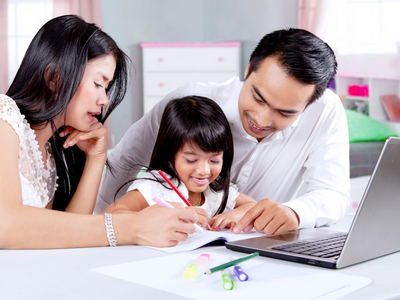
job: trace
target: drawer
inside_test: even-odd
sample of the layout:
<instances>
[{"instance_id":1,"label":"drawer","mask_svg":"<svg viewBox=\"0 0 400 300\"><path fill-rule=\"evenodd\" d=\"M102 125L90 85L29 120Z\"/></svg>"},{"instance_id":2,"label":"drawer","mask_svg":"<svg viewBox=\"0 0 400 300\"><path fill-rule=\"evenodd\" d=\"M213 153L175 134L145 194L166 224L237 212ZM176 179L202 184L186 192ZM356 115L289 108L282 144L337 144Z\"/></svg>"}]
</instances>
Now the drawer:
<instances>
[{"instance_id":1,"label":"drawer","mask_svg":"<svg viewBox=\"0 0 400 300\"><path fill-rule=\"evenodd\" d=\"M164 48L143 48L143 71L189 71L193 70L204 71L234 71L239 70L240 57L239 52L239 47L189 47L175 48L168 47Z\"/></svg>"},{"instance_id":2,"label":"drawer","mask_svg":"<svg viewBox=\"0 0 400 300\"><path fill-rule=\"evenodd\" d=\"M184 85L189 82L214 82L225 81L235 76L239 76L238 72L172 72L149 72L145 73L144 80L144 96L163 96L179 87Z\"/></svg>"}]
</instances>

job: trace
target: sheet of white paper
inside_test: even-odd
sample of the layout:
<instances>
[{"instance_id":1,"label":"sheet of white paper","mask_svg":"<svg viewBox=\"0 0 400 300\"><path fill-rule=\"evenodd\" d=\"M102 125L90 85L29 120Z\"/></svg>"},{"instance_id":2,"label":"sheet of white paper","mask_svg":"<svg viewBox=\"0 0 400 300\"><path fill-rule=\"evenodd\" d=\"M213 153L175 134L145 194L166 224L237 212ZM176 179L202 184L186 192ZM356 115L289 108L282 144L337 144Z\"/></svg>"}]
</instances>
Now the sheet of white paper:
<instances>
[{"instance_id":1,"label":"sheet of white paper","mask_svg":"<svg viewBox=\"0 0 400 300\"><path fill-rule=\"evenodd\" d=\"M181 242L177 245L173 247L162 248L154 247L148 247L150 248L170 253L174 253L178 252L194 250L209 243L217 240L234 241L263 236L266 234L253 231L246 233L234 234L228 230L216 231L212 231L204 230L203 233L197 233L190 235L186 241Z\"/></svg>"},{"instance_id":2,"label":"sheet of white paper","mask_svg":"<svg viewBox=\"0 0 400 300\"><path fill-rule=\"evenodd\" d=\"M262 257L254 258L239 264L249 276L249 280L241 283L228 269L235 286L233 290L227 291L222 288L220 272L209 275L204 275L204 270L194 279L183 279L183 273L187 266L193 262L200 254L180 253L141 261L93 269L91 271L114 277L194 299L227 299L261 299L316 299L320 300L337 299L347 294L362 288L372 282L368 278L341 274L331 270L315 269L295 264L289 266L276 263ZM205 270L229 261L229 257L237 258L242 256L234 253L230 256L211 253L209 262Z\"/></svg>"}]
</instances>

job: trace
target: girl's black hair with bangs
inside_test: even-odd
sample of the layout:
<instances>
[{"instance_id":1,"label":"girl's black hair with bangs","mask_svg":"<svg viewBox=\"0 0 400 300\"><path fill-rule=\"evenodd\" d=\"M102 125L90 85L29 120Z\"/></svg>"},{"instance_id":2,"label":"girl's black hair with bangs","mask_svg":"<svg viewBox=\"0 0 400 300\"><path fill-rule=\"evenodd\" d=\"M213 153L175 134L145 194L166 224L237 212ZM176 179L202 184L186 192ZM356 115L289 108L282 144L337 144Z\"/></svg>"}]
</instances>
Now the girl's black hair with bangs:
<instances>
[{"instance_id":1,"label":"girl's black hair with bangs","mask_svg":"<svg viewBox=\"0 0 400 300\"><path fill-rule=\"evenodd\" d=\"M85 71L87 62L94 59L109 55L113 56L116 62L116 67L113 79L109 85L107 91L109 102L107 107L102 108L102 113L96 118L102 123L123 99L127 90L130 59L117 45L115 41L95 24L88 23L78 16L74 15L65 15L50 20L40 29L31 42L22 61L19 69L11 85L6 94L15 101L20 111L25 117L32 129L40 129L50 124L54 135L49 139L55 159L59 186L56 192L52 209L65 210L75 192L84 169L86 157L84 152L75 146L63 150L64 138L59 137L58 132L64 128L57 129L54 122L57 117L65 115L68 104L77 90Z\"/></svg>"},{"instance_id":2,"label":"girl's black hair with bangs","mask_svg":"<svg viewBox=\"0 0 400 300\"><path fill-rule=\"evenodd\" d=\"M162 170L170 175L180 183L174 164L176 154L187 143L202 150L207 153L214 152L223 152L223 164L222 169L219 175L210 185L211 190L218 192L223 191L224 195L216 214L222 213L225 209L229 193L231 167L234 155L232 134L229 123L219 105L209 98L198 96L187 96L182 98L171 100L167 105L162 116L158 134L152 154L149 169Z\"/></svg>"}]
</instances>

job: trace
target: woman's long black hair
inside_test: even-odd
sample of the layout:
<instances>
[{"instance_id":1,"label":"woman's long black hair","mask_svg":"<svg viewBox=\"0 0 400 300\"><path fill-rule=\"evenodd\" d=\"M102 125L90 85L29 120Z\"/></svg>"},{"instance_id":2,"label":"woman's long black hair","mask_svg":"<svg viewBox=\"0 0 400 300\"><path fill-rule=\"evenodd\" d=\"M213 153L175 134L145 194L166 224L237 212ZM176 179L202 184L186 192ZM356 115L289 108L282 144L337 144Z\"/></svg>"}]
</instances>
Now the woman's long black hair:
<instances>
[{"instance_id":1,"label":"woman's long black hair","mask_svg":"<svg viewBox=\"0 0 400 300\"><path fill-rule=\"evenodd\" d=\"M130 61L126 54L118 47L114 40L97 26L86 22L78 16L72 15L67 15L51 19L40 29L33 39L27 50L20 67L11 85L6 94L14 100L33 129L40 129L50 124L54 135L49 141L51 144L56 163L59 187L56 191L53 208L59 210L65 210L76 190L84 168L86 158L85 153L76 146L66 149L62 147L65 138L60 138L58 134L63 128L57 129L54 122L57 117L65 115L69 103L76 91L81 81L88 61L102 56L111 55L115 58L116 66L114 77L107 90L109 101L108 106L102 108L102 113L97 118L99 122L103 123L109 115L124 98L128 84L128 72Z\"/></svg>"},{"instance_id":2,"label":"woman's long black hair","mask_svg":"<svg viewBox=\"0 0 400 300\"><path fill-rule=\"evenodd\" d=\"M229 123L220 106L212 100L208 98L197 96L188 96L181 98L172 100L167 104L162 116L158 134L152 154L148 170L162 170L178 181L178 187L181 183L178 174L175 168L175 157L179 150L181 150L186 143L198 148L207 153L216 152L223 152L223 162L222 169L219 175L210 185L211 190L218 192L223 191L224 197L215 215L222 213L225 209L229 193L231 167L234 153L233 146L233 140ZM160 181L164 187L169 188L165 183L155 178L154 180Z\"/></svg>"}]
</instances>

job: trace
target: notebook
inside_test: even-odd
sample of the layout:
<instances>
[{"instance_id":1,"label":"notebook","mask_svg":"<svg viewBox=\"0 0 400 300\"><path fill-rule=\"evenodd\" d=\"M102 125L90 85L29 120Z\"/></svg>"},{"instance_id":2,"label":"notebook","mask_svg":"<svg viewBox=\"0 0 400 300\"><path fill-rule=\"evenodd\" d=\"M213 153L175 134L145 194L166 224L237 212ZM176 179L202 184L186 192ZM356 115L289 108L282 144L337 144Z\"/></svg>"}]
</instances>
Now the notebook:
<instances>
[{"instance_id":1,"label":"notebook","mask_svg":"<svg viewBox=\"0 0 400 300\"><path fill-rule=\"evenodd\" d=\"M164 248L147 246L150 248L158 250L165 252L171 253L195 250L196 249L206 245L223 245L225 242L230 241L242 240L250 238L265 236L263 235L265 234L254 231L255 230L245 233L235 234L226 229L221 230L223 231L211 231L205 230L201 233L196 233L189 235L188 240L179 242L176 246L172 247L165 247Z\"/></svg>"},{"instance_id":2,"label":"notebook","mask_svg":"<svg viewBox=\"0 0 400 300\"><path fill-rule=\"evenodd\" d=\"M264 256L323 267L338 269L380 257L389 254L400 251L400 241L399 237L400 227L400 137L387 137L372 175L368 183L353 221L348 233L342 233L316 228L304 229L294 232L231 242L224 244L229 249L249 253L258 252ZM313 242L319 245L328 244L327 250L309 249ZM327 254L333 249L334 254ZM329 242L330 238L334 241Z\"/></svg>"}]
</instances>

